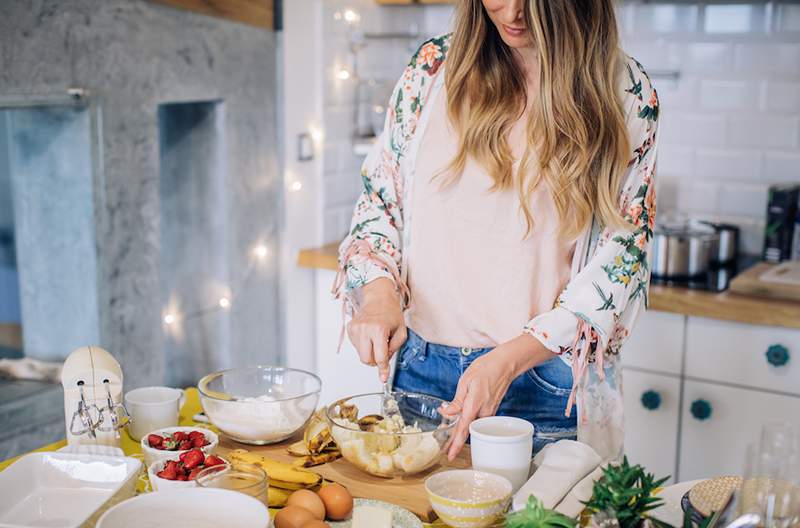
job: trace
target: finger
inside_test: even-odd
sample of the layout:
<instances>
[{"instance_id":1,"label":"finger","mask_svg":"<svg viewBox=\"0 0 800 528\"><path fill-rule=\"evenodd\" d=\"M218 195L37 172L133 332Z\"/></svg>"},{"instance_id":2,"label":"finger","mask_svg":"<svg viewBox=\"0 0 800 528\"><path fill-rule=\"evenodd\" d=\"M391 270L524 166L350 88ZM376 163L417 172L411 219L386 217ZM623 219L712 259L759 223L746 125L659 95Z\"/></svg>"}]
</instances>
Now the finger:
<instances>
[{"instance_id":1,"label":"finger","mask_svg":"<svg viewBox=\"0 0 800 528\"><path fill-rule=\"evenodd\" d=\"M405 325L401 325L392 335L388 345L389 354L389 358L401 348L407 339L407 331Z\"/></svg>"},{"instance_id":2,"label":"finger","mask_svg":"<svg viewBox=\"0 0 800 528\"><path fill-rule=\"evenodd\" d=\"M452 461L456 457L463 447L469 434L469 425L476 419L478 412L478 406L474 400L474 394L469 394L464 404L464 408L454 434L455 439L451 445L448 454L448 459Z\"/></svg>"},{"instance_id":3,"label":"finger","mask_svg":"<svg viewBox=\"0 0 800 528\"><path fill-rule=\"evenodd\" d=\"M372 346L374 359L378 367L380 379L382 383L387 383L389 376L389 356L388 345L389 343L387 334L382 331L376 331L372 338Z\"/></svg>"},{"instance_id":4,"label":"finger","mask_svg":"<svg viewBox=\"0 0 800 528\"><path fill-rule=\"evenodd\" d=\"M456 393L449 405L443 410L443 414L450 416L456 415L462 412L465 399L467 396L469 380L466 376L462 375L457 387Z\"/></svg>"},{"instance_id":5,"label":"finger","mask_svg":"<svg viewBox=\"0 0 800 528\"><path fill-rule=\"evenodd\" d=\"M347 328L349 338L354 347L355 348L361 362L366 365L375 366L371 340L358 330L358 326L351 323Z\"/></svg>"}]
</instances>

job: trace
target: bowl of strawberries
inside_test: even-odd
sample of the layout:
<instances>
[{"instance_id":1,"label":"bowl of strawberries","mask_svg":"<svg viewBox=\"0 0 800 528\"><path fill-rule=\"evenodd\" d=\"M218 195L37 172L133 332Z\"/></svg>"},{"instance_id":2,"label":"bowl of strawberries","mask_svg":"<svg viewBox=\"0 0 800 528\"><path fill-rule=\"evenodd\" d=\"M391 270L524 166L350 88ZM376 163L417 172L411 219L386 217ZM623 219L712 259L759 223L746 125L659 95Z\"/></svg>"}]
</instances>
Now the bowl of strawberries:
<instances>
[{"instance_id":1,"label":"bowl of strawberries","mask_svg":"<svg viewBox=\"0 0 800 528\"><path fill-rule=\"evenodd\" d=\"M192 487L196 486L195 476L204 469L216 466L223 466L227 464L225 460L215 455L204 453L201 448L193 448L180 454L178 459L159 460L148 466L148 475L153 491Z\"/></svg>"},{"instance_id":2,"label":"bowl of strawberries","mask_svg":"<svg viewBox=\"0 0 800 528\"><path fill-rule=\"evenodd\" d=\"M179 460L180 455L192 449L199 449L206 454L210 454L217 447L219 438L217 434L207 429L192 427L182 427L178 426L156 430L142 437L140 444L147 468L157 461L170 460Z\"/></svg>"}]
</instances>

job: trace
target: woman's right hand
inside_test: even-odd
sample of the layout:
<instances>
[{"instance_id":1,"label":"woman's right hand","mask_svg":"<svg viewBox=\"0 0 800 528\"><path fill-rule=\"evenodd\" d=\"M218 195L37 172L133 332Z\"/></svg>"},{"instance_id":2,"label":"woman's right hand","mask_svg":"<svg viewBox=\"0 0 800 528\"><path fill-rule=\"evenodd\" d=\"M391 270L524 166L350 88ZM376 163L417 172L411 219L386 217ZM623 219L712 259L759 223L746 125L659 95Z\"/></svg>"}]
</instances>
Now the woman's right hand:
<instances>
[{"instance_id":1,"label":"woman's right hand","mask_svg":"<svg viewBox=\"0 0 800 528\"><path fill-rule=\"evenodd\" d=\"M362 287L362 304L347 326L348 336L355 347L362 363L372 366L378 366L381 381L385 383L389 376L389 363L392 356L399 350L406 340L407 334L401 303L393 282L385 277L371 282Z\"/></svg>"}]
</instances>

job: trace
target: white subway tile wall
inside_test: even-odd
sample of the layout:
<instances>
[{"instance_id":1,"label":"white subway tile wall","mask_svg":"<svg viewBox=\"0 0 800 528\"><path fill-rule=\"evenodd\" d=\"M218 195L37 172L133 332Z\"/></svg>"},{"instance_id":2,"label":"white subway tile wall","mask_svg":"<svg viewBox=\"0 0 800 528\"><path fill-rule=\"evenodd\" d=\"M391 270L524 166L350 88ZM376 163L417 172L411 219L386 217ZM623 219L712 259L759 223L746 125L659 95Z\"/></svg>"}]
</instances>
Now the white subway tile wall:
<instances>
[{"instance_id":1,"label":"white subway tile wall","mask_svg":"<svg viewBox=\"0 0 800 528\"><path fill-rule=\"evenodd\" d=\"M767 188L771 183L800 181L800 5L796 2L731 2L625 2L618 13L625 49L651 72L678 71L681 76L677 82L657 77L653 80L659 92L662 107L659 164L659 211L680 211L708 219L737 223L743 227L742 245L745 252L760 253ZM338 72L354 68L350 44L353 33L343 15L348 8L361 15L358 30L370 33L409 32L421 35L417 40L362 41L356 53L360 78L395 81L417 44L429 36L449 31L452 13L451 6L378 6L371 0L324 0L325 32L322 43L325 68L329 69L324 96L325 122L324 175L325 236L329 241L341 238L348 229L352 208L360 188L359 167L364 157L353 154L352 139L356 79L340 80Z\"/></svg>"}]
</instances>

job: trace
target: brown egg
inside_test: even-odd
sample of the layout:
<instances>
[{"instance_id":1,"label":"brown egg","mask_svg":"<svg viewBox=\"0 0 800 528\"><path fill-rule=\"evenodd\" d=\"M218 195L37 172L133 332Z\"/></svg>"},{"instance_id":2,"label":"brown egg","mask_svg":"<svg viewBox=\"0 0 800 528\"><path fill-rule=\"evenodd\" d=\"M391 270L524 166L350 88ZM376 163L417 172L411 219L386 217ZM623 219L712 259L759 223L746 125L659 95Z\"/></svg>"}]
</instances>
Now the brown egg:
<instances>
[{"instance_id":1,"label":"brown egg","mask_svg":"<svg viewBox=\"0 0 800 528\"><path fill-rule=\"evenodd\" d=\"M312 513L298 506L287 506L276 514L274 521L275 528L302 528L307 522L315 520L315 519Z\"/></svg>"},{"instance_id":2,"label":"brown egg","mask_svg":"<svg viewBox=\"0 0 800 528\"><path fill-rule=\"evenodd\" d=\"M318 494L325 506L327 517L333 520L344 520L349 516L353 508L353 498L347 489L339 484L334 483L323 486L319 491Z\"/></svg>"},{"instance_id":3,"label":"brown egg","mask_svg":"<svg viewBox=\"0 0 800 528\"><path fill-rule=\"evenodd\" d=\"M303 525L302 528L330 528L329 524L323 521L319 520L312 520Z\"/></svg>"},{"instance_id":4,"label":"brown egg","mask_svg":"<svg viewBox=\"0 0 800 528\"><path fill-rule=\"evenodd\" d=\"M316 519L321 521L325 519L326 509L324 503L317 494L312 491L303 489L293 492L287 501L287 506L298 506L312 513Z\"/></svg>"}]
</instances>

